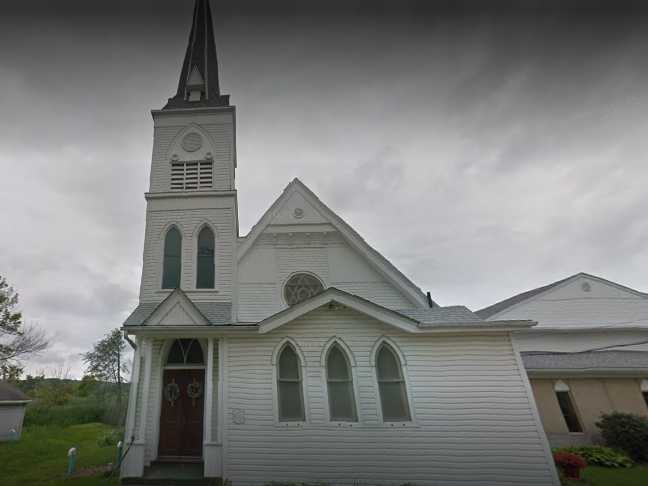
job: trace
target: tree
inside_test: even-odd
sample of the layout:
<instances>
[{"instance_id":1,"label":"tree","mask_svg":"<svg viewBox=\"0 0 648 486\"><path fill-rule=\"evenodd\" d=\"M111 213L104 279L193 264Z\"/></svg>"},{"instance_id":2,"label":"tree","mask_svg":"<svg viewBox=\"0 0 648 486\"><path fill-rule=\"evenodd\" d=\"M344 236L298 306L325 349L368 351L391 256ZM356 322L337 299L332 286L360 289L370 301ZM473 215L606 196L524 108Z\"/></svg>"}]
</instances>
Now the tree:
<instances>
[{"instance_id":1,"label":"tree","mask_svg":"<svg viewBox=\"0 0 648 486\"><path fill-rule=\"evenodd\" d=\"M83 360L87 366L86 371L87 375L91 376L100 381L117 384L117 391L118 409L121 410L122 390L122 384L124 381L123 373L127 373L128 367L123 358L126 347L121 331L119 329L115 329L110 332L102 339L94 344L92 351L83 354Z\"/></svg>"},{"instance_id":2,"label":"tree","mask_svg":"<svg viewBox=\"0 0 648 486\"><path fill-rule=\"evenodd\" d=\"M17 382L25 369L20 365L7 362L2 362L0 365L0 380L11 382Z\"/></svg>"},{"instance_id":3,"label":"tree","mask_svg":"<svg viewBox=\"0 0 648 486\"><path fill-rule=\"evenodd\" d=\"M4 277L0 276L0 365L7 374L14 374L21 369L19 362L26 357L40 353L48 347L49 341L44 331L34 326L24 325L22 318L22 313L15 310L18 303L18 293L9 285Z\"/></svg>"}]
</instances>

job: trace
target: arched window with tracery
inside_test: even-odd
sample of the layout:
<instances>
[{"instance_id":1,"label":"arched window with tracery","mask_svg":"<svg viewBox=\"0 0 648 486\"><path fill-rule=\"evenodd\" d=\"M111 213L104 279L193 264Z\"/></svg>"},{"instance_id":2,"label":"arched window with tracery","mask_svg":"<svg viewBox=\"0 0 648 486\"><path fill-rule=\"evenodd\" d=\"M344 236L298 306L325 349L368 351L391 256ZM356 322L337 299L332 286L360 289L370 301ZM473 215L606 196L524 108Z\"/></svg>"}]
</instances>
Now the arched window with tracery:
<instances>
[{"instance_id":1,"label":"arched window with tracery","mask_svg":"<svg viewBox=\"0 0 648 486\"><path fill-rule=\"evenodd\" d=\"M330 417L331 421L338 421L353 422L357 421L357 417L353 385L353 378L349 361L345 353L336 342L329 349L326 361L326 372Z\"/></svg>"},{"instance_id":2,"label":"arched window with tracery","mask_svg":"<svg viewBox=\"0 0 648 486\"><path fill-rule=\"evenodd\" d=\"M197 251L197 261L196 288L203 289L210 289L214 288L215 282L215 239L213 231L209 227L205 226L200 232L198 236Z\"/></svg>"},{"instance_id":3,"label":"arched window with tracery","mask_svg":"<svg viewBox=\"0 0 648 486\"><path fill-rule=\"evenodd\" d=\"M289 278L284 287L284 301L290 306L294 305L316 295L324 290L323 285L319 279L313 275L306 273L296 273Z\"/></svg>"},{"instance_id":4,"label":"arched window with tracery","mask_svg":"<svg viewBox=\"0 0 648 486\"><path fill-rule=\"evenodd\" d=\"M171 346L167 358L166 365L176 366L193 365L204 365L204 355L202 347L196 339L176 339Z\"/></svg>"},{"instance_id":5,"label":"arched window with tracery","mask_svg":"<svg viewBox=\"0 0 648 486\"><path fill-rule=\"evenodd\" d=\"M383 420L387 422L400 421L409 421L411 416L408 402L406 385L399 357L392 347L386 343L382 343L377 352L376 361L376 370L380 396L382 409Z\"/></svg>"},{"instance_id":6,"label":"arched window with tracery","mask_svg":"<svg viewBox=\"0 0 648 486\"><path fill-rule=\"evenodd\" d=\"M163 266L162 289L174 289L180 287L181 273L181 264L182 238L179 230L174 225L166 233L164 244Z\"/></svg>"},{"instance_id":7,"label":"arched window with tracery","mask_svg":"<svg viewBox=\"0 0 648 486\"><path fill-rule=\"evenodd\" d=\"M305 417L302 384L302 378L301 361L296 351L290 343L286 343L282 348L279 354L277 370L277 385L279 416L279 421L304 421Z\"/></svg>"}]
</instances>

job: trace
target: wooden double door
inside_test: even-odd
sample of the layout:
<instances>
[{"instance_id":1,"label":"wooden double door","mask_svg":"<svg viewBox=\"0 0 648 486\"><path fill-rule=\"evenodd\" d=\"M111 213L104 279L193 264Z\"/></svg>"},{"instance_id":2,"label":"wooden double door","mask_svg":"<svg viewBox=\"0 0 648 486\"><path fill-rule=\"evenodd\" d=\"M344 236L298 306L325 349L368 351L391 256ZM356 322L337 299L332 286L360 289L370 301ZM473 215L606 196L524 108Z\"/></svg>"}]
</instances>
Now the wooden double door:
<instances>
[{"instance_id":1,"label":"wooden double door","mask_svg":"<svg viewBox=\"0 0 648 486\"><path fill-rule=\"evenodd\" d=\"M160 458L169 457L179 458L184 457L194 458L202 456L204 404L204 369L166 369L163 374L162 395L159 435L159 447L158 454Z\"/></svg>"}]
</instances>

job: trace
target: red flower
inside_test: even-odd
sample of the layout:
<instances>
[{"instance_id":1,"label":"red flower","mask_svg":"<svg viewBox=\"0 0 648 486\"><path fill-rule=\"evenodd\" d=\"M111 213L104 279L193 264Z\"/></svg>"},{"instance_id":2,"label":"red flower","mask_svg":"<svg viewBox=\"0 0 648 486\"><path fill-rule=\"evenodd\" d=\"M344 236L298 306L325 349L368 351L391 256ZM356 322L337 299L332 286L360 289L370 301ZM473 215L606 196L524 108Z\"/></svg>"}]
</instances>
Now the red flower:
<instances>
[{"instance_id":1,"label":"red flower","mask_svg":"<svg viewBox=\"0 0 648 486\"><path fill-rule=\"evenodd\" d=\"M555 452L553 456L556 464L567 478L579 479L581 470L587 466L587 463L584 458L576 454L568 452Z\"/></svg>"}]
</instances>

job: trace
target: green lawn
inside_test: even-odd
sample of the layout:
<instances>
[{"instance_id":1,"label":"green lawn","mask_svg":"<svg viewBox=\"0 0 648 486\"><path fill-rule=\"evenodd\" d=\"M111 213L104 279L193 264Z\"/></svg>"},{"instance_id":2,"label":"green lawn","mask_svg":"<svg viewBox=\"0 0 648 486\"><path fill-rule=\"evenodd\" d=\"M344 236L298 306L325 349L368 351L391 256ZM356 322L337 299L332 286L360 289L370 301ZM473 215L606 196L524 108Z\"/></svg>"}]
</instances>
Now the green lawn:
<instances>
[{"instance_id":1,"label":"green lawn","mask_svg":"<svg viewBox=\"0 0 648 486\"><path fill-rule=\"evenodd\" d=\"M0 444L0 483L5 486L41 485L54 486L106 486L106 481L101 475L65 479L68 449L73 446L78 448L78 470L108 464L115 460L116 450L115 446L99 447L97 438L115 429L111 426L97 423L69 426L33 426L25 428L21 441ZM648 486L648 466L638 466L627 469L611 469L592 466L585 469L583 480L578 482L564 482L565 486ZM117 477L110 480L110 486L118 485Z\"/></svg>"},{"instance_id":2,"label":"green lawn","mask_svg":"<svg viewBox=\"0 0 648 486\"><path fill-rule=\"evenodd\" d=\"M98 446L97 438L113 430L113 426L97 423L69 426L31 426L24 429L21 440L17 442L0 443L0 481L3 486L36 485L101 486L107 483L102 477L82 477L70 479L64 478L67 467L67 450L74 445L78 451L77 470L89 467L103 465L114 462L116 454L116 446ZM119 482L114 478L109 484L114 485Z\"/></svg>"},{"instance_id":3,"label":"green lawn","mask_svg":"<svg viewBox=\"0 0 648 486\"><path fill-rule=\"evenodd\" d=\"M582 481L566 481L562 484L566 486L643 486L648 485L648 466L636 466L628 469L620 468L616 469L592 466L585 468Z\"/></svg>"}]
</instances>

